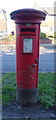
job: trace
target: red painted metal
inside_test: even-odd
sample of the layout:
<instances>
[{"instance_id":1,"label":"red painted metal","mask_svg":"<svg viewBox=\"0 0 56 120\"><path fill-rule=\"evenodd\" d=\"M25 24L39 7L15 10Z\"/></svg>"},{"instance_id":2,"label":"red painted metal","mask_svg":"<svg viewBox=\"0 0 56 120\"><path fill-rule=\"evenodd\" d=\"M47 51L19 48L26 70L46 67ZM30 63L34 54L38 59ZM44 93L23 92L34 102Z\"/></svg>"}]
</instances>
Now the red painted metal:
<instances>
[{"instance_id":1,"label":"red painted metal","mask_svg":"<svg viewBox=\"0 0 56 120\"><path fill-rule=\"evenodd\" d=\"M20 33L20 28L24 26L19 26L19 28L17 24L16 29L17 33L16 38L16 47L17 45L16 50L16 64L17 62L16 67L17 73L16 71L17 76L16 74L17 78L17 84L19 88L29 89L36 88L37 88L38 84L38 61L37 63L36 59L39 59L39 37L40 33L39 35L40 29L40 25L38 24L36 25L34 25L34 27L36 30L35 34L34 34L30 32L31 33L26 32ZM23 53L23 38L33 38L33 45L32 43L33 47L32 45L33 49L33 52L31 53ZM26 27L27 28L29 27L25 26L24 29Z\"/></svg>"},{"instance_id":2,"label":"red painted metal","mask_svg":"<svg viewBox=\"0 0 56 120\"><path fill-rule=\"evenodd\" d=\"M38 72L39 56L39 46L40 30L40 26L41 20L44 20L46 15L45 14L44 12L33 9L20 9L22 10L18 10L11 13L11 19L15 20L16 26L16 70L17 84L17 88L27 89L31 89L39 87L38 86ZM23 42L24 38L32 38L32 49L33 47L32 53L23 53ZM26 24L31 24L29 25Z\"/></svg>"}]
</instances>

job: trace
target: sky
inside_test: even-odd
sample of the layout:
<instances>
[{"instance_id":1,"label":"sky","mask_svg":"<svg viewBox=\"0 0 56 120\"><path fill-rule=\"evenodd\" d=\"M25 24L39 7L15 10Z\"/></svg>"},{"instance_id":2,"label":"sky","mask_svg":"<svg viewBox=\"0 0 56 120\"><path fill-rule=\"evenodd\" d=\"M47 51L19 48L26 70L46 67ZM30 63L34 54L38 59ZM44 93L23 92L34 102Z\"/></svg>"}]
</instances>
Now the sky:
<instances>
[{"instance_id":1,"label":"sky","mask_svg":"<svg viewBox=\"0 0 56 120\"><path fill-rule=\"evenodd\" d=\"M7 24L8 32L13 31L14 27L13 29L13 22L15 22L10 19L10 13L15 10L25 8L34 8L34 4L37 4L38 7L54 7L55 0L1 0L0 3L0 9L4 9L6 11L7 19Z\"/></svg>"}]
</instances>

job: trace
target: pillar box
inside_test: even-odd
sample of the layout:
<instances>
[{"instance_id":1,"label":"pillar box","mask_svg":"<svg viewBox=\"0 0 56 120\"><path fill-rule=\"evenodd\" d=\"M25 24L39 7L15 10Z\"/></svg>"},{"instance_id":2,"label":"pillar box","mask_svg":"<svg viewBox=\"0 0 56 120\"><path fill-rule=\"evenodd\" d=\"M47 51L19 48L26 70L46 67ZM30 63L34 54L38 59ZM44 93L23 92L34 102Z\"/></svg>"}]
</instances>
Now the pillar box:
<instances>
[{"instance_id":1,"label":"pillar box","mask_svg":"<svg viewBox=\"0 0 56 120\"><path fill-rule=\"evenodd\" d=\"M46 20L45 19L46 14L43 12L38 10L32 9L20 9L16 11L15 11L10 14L12 20L15 20L16 28L16 77L17 81L16 96L16 101L17 99L18 103L23 104L32 104L37 102L38 96L38 72L39 56L39 47L40 31L40 24L42 20Z\"/></svg>"}]
</instances>

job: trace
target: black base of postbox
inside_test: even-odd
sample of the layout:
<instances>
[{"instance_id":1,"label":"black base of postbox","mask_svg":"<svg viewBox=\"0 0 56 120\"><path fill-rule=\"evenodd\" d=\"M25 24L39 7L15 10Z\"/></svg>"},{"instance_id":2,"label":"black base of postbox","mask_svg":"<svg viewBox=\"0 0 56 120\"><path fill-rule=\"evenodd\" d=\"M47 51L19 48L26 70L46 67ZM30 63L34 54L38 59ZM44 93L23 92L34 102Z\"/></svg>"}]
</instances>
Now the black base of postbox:
<instances>
[{"instance_id":1,"label":"black base of postbox","mask_svg":"<svg viewBox=\"0 0 56 120\"><path fill-rule=\"evenodd\" d=\"M21 89L17 88L16 91L16 101L20 104L30 105L33 104L37 103L38 97L38 88L30 89Z\"/></svg>"}]
</instances>

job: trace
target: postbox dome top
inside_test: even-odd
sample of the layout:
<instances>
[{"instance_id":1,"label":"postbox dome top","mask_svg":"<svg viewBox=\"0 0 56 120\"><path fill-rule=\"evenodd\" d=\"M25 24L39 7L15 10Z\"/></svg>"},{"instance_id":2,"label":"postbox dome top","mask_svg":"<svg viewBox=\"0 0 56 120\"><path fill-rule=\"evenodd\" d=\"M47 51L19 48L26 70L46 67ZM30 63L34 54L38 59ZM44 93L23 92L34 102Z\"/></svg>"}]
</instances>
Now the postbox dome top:
<instances>
[{"instance_id":1,"label":"postbox dome top","mask_svg":"<svg viewBox=\"0 0 56 120\"><path fill-rule=\"evenodd\" d=\"M33 21L32 22L42 21L40 20L45 20L46 15L45 12L39 10L33 9L18 9L20 10L13 11L10 15L12 20L15 20L15 22L18 21L18 22L22 22L23 24L24 20L26 22L30 21L29 22Z\"/></svg>"}]
</instances>

